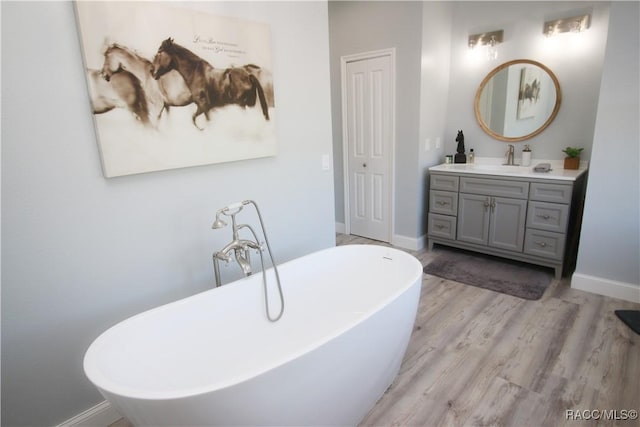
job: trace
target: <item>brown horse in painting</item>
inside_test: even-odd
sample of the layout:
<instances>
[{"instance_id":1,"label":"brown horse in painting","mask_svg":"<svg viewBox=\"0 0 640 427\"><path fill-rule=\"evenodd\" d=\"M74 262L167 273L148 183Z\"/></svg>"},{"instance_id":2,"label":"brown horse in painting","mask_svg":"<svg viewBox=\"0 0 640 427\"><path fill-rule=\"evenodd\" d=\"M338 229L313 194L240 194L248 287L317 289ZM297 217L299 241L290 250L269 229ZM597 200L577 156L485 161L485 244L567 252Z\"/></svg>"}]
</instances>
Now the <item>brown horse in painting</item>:
<instances>
[{"instance_id":1,"label":"brown horse in painting","mask_svg":"<svg viewBox=\"0 0 640 427\"><path fill-rule=\"evenodd\" d=\"M184 79L198 108L192 117L193 124L200 129L196 122L196 118L203 113L209 121L209 111L214 108L232 104L238 105L242 107L254 107L258 97L264 118L269 121L268 106L262 86L256 77L243 68L216 69L207 62L187 49L173 42L173 39L169 38L163 41L154 58L152 72L153 77L157 79L171 70L177 70Z\"/></svg>"},{"instance_id":2,"label":"brown horse in painting","mask_svg":"<svg viewBox=\"0 0 640 427\"><path fill-rule=\"evenodd\" d=\"M250 74L254 75L260 83L263 89L265 95L266 101L269 107L275 107L274 97L273 80L272 73L265 69L253 64L247 64L242 67Z\"/></svg>"},{"instance_id":3,"label":"brown horse in painting","mask_svg":"<svg viewBox=\"0 0 640 427\"><path fill-rule=\"evenodd\" d=\"M539 98L541 85L537 78L531 84L527 83L525 84L524 88L520 90L519 96L519 100L528 100L533 103L537 102Z\"/></svg>"}]
</instances>

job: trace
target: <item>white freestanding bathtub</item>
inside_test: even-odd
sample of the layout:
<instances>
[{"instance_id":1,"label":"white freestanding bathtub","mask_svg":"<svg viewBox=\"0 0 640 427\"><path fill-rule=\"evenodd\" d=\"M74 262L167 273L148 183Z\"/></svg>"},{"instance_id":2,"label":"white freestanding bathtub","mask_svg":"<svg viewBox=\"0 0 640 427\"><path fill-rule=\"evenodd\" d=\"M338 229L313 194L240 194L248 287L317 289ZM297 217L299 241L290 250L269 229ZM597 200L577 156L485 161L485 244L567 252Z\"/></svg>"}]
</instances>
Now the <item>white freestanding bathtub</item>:
<instances>
[{"instance_id":1,"label":"white freestanding bathtub","mask_svg":"<svg viewBox=\"0 0 640 427\"><path fill-rule=\"evenodd\" d=\"M84 369L88 377L110 403L135 425L160 426L216 425L231 426L354 426L363 418L392 382L399 370L413 327L421 288L422 266L413 256L399 250L373 245L351 245L327 249L278 266L285 299L284 316L273 324L265 316L262 275L258 274L142 313L113 326L94 341L84 357ZM269 271L270 301L279 305L273 272Z\"/></svg>"}]
</instances>

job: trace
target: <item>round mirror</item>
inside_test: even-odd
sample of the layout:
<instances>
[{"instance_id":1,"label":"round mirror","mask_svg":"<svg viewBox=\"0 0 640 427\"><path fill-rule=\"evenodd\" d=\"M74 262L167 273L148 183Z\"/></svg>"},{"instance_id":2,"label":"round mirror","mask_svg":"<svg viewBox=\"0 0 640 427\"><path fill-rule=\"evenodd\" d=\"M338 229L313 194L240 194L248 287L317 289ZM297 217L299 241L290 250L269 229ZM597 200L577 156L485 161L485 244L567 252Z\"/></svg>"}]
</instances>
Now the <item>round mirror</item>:
<instances>
[{"instance_id":1,"label":"round mirror","mask_svg":"<svg viewBox=\"0 0 640 427\"><path fill-rule=\"evenodd\" d=\"M543 131L554 119L559 109L561 101L561 92L558 80L551 70L539 62L523 59L519 59L502 64L490 72L481 83L475 97L474 107L476 119L484 131L491 136L501 141L514 142L525 140L533 137Z\"/></svg>"}]
</instances>

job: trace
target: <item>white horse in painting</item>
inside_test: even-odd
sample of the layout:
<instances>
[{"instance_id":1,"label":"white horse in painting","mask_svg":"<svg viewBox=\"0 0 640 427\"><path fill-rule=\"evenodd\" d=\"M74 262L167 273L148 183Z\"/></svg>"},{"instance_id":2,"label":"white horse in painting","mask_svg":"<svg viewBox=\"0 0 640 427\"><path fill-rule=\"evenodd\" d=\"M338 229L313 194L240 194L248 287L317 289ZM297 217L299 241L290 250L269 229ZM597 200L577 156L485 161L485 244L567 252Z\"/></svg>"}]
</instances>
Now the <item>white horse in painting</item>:
<instances>
[{"instance_id":1,"label":"white horse in painting","mask_svg":"<svg viewBox=\"0 0 640 427\"><path fill-rule=\"evenodd\" d=\"M177 71L169 72L156 81L151 74L153 65L150 61L124 46L112 42L105 50L104 55L105 59L101 75L108 81L116 74L124 70L130 72L140 80L149 106L149 119L156 126L164 110L168 112L170 106L185 106L193 102L192 95L183 78Z\"/></svg>"},{"instance_id":2,"label":"white horse in painting","mask_svg":"<svg viewBox=\"0 0 640 427\"><path fill-rule=\"evenodd\" d=\"M109 80L105 80L102 76L100 70L88 69L87 74L88 88L92 106L92 112L95 114L102 114L117 108L121 108L129 110L135 118L145 125L149 124L149 114L147 100L143 89L140 82L136 76L127 71L123 71L115 75Z\"/></svg>"}]
</instances>

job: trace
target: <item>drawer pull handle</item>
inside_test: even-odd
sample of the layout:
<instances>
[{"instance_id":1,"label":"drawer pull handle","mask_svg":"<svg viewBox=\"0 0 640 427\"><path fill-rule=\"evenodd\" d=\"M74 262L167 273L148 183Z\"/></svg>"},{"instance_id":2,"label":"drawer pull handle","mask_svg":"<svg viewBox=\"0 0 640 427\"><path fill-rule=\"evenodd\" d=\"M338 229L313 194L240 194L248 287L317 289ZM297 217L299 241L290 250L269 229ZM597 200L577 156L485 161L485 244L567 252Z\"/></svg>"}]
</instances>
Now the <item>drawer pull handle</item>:
<instances>
[{"instance_id":1,"label":"drawer pull handle","mask_svg":"<svg viewBox=\"0 0 640 427\"><path fill-rule=\"evenodd\" d=\"M552 218L550 215L545 214L543 215L536 215L539 217L545 220L548 220Z\"/></svg>"},{"instance_id":2,"label":"drawer pull handle","mask_svg":"<svg viewBox=\"0 0 640 427\"><path fill-rule=\"evenodd\" d=\"M438 229L441 230L449 228L445 225L439 224L438 224L434 226Z\"/></svg>"},{"instance_id":3,"label":"drawer pull handle","mask_svg":"<svg viewBox=\"0 0 640 427\"><path fill-rule=\"evenodd\" d=\"M449 204L449 202L443 201L437 201L436 203L441 206L445 206Z\"/></svg>"},{"instance_id":4,"label":"drawer pull handle","mask_svg":"<svg viewBox=\"0 0 640 427\"><path fill-rule=\"evenodd\" d=\"M552 247L552 245L548 244L545 242L540 242L536 241L535 243L539 246L543 248L546 248L547 246Z\"/></svg>"}]
</instances>

